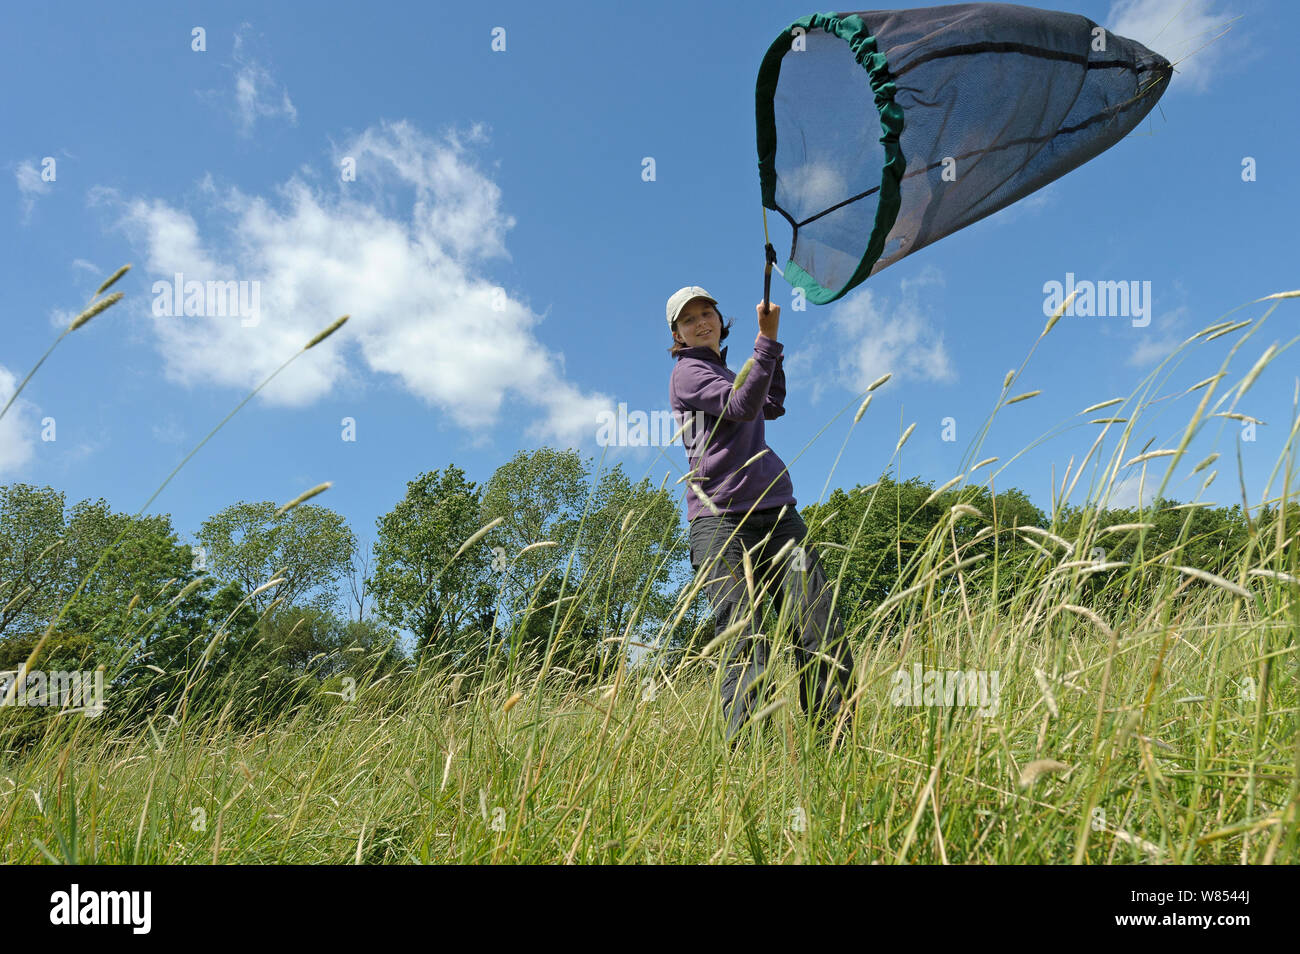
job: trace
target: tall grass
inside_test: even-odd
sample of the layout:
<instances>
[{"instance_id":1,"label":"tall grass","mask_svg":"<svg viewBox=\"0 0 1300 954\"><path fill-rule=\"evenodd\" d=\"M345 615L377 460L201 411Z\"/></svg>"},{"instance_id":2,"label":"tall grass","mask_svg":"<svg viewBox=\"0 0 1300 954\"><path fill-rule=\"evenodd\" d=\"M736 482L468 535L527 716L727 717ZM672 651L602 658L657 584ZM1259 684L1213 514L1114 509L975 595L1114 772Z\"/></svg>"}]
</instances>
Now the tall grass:
<instances>
[{"instance_id":1,"label":"tall grass","mask_svg":"<svg viewBox=\"0 0 1300 954\"><path fill-rule=\"evenodd\" d=\"M1126 399L1092 406L1064 427L1099 427L1096 443L1053 492L1051 527L1005 528L961 499L907 561L893 594L876 607L840 607L855 654L853 717L818 733L800 713L788 618L769 620L775 655L765 727L734 749L722 738L716 661L728 648L702 623L681 649L668 646L709 568L681 592L674 616L648 636L634 619L614 635L595 689L555 662L608 581L563 565L561 598L530 610L551 615L546 657L525 661L496 647L465 672L437 658L393 676L359 663L360 678L321 689L302 676L303 700L282 716L238 679L239 664L211 670L211 646L193 646L183 674L117 667L105 717L0 709L0 721L26 719L37 727L34 745L0 754L0 841L9 862L247 863L408 862L1295 863L1300 774L1296 643L1300 625L1300 570L1287 505L1293 498L1298 413L1262 500L1245 507L1277 506L1274 523L1252 522L1250 539L1217 575L1186 563L1187 528L1171 550L1144 548L1147 521L1123 529L1140 537L1132 562L1100 564L1086 555L1108 535L1099 518L1118 480L1132 467L1164 469L1160 490L1211 417L1231 415L1261 372L1289 347L1271 348L1228 390L1229 363L1278 305L1275 301L1258 320L1214 325L1185 342ZM1131 444L1140 426L1152 429L1173 404L1161 394L1187 350L1245 328L1217 376L1183 391L1200 402L1158 457ZM977 670L1001 675L995 711L937 704L895 705L894 674L919 663L928 670ZM984 525L976 540L1015 538L1041 551L1031 573L1011 575L1003 548L978 560L951 530L958 520ZM962 465L958 489L997 477L985 448L995 420L1033 393L1009 397L1013 371ZM1083 522L1068 540L1056 518L1086 472ZM154 700L145 722L113 718L146 696ZM754 612L725 638L757 629L764 619ZM859 395L849 438L868 408Z\"/></svg>"}]
</instances>

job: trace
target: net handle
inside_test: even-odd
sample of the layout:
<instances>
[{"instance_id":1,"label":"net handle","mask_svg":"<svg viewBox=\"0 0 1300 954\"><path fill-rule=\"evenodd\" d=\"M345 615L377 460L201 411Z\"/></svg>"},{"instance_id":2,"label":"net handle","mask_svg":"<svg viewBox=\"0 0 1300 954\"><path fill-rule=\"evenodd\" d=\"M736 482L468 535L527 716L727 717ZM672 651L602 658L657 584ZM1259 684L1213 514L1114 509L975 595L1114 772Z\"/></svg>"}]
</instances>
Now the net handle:
<instances>
[{"instance_id":1,"label":"net handle","mask_svg":"<svg viewBox=\"0 0 1300 954\"><path fill-rule=\"evenodd\" d=\"M772 267L777 261L776 253L769 236L766 215L766 208L763 207L763 219L765 238L764 294L763 299L763 311L766 315L770 305L770 291Z\"/></svg>"}]
</instances>

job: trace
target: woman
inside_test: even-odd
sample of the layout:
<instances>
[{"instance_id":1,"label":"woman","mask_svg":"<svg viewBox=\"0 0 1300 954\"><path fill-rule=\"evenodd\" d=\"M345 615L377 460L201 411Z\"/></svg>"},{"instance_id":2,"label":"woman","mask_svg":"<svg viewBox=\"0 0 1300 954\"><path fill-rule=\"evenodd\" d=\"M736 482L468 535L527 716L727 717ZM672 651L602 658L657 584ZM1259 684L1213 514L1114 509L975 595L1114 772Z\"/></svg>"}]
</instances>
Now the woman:
<instances>
[{"instance_id":1,"label":"woman","mask_svg":"<svg viewBox=\"0 0 1300 954\"><path fill-rule=\"evenodd\" d=\"M734 391L735 374L726 365L727 350L719 345L730 333L730 323L724 327L714 298L699 286L687 286L674 293L667 302L667 318L674 342L670 350L676 361L670 379L670 405L679 422L690 422L683 434L690 472L686 494L691 564L709 574L704 588L714 612L715 636L739 619L751 620L724 654L721 694L728 739L733 740L760 705L760 681L768 665L768 644L763 634L745 632L759 620L759 606L750 604L741 550L750 549L756 599L770 591L778 616L786 606L794 617L801 706L820 726L834 721L849 695L853 659L838 614L832 611L832 594L817 554L802 547L808 529L799 515L787 467L765 441L765 422L784 415L785 378L782 366L783 345L777 340L780 307L760 302L752 368ZM761 683L764 697L771 689L770 680Z\"/></svg>"}]
</instances>

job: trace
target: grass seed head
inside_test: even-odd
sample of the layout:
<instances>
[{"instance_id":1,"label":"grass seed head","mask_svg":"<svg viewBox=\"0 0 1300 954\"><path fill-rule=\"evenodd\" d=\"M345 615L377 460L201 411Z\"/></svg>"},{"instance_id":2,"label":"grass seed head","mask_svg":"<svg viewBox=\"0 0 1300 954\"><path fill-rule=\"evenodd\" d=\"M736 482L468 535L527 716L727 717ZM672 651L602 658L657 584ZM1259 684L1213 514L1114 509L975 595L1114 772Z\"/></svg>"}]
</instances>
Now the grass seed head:
<instances>
[{"instance_id":1,"label":"grass seed head","mask_svg":"<svg viewBox=\"0 0 1300 954\"><path fill-rule=\"evenodd\" d=\"M129 263L121 267L108 278L96 290L93 297L97 297L113 285L133 267Z\"/></svg>"},{"instance_id":2,"label":"grass seed head","mask_svg":"<svg viewBox=\"0 0 1300 954\"><path fill-rule=\"evenodd\" d=\"M1087 414L1118 404L1123 403L1124 398L1115 398L1110 400L1092 405L1085 409L1080 413Z\"/></svg>"},{"instance_id":3,"label":"grass seed head","mask_svg":"<svg viewBox=\"0 0 1300 954\"><path fill-rule=\"evenodd\" d=\"M1214 452L1197 464L1191 473L1195 474L1209 466L1221 456L1218 452Z\"/></svg>"},{"instance_id":4,"label":"grass seed head","mask_svg":"<svg viewBox=\"0 0 1300 954\"><path fill-rule=\"evenodd\" d=\"M124 293L116 292L111 295L92 305L74 318L67 329L67 333L73 332L83 326L93 318L122 299Z\"/></svg>"},{"instance_id":5,"label":"grass seed head","mask_svg":"<svg viewBox=\"0 0 1300 954\"><path fill-rule=\"evenodd\" d=\"M872 399L872 395L869 393L860 406L854 417L854 424L858 423L861 419L866 411Z\"/></svg>"},{"instance_id":6,"label":"grass seed head","mask_svg":"<svg viewBox=\"0 0 1300 954\"><path fill-rule=\"evenodd\" d=\"M326 328L313 337L305 346L303 350L308 350L321 343L341 327L345 323L349 320L350 315L343 315Z\"/></svg>"},{"instance_id":7,"label":"grass seed head","mask_svg":"<svg viewBox=\"0 0 1300 954\"><path fill-rule=\"evenodd\" d=\"M1034 390L1032 391L1026 392L1011 398L1006 401L1005 404L1009 405L1030 399L1042 393L1041 390Z\"/></svg>"},{"instance_id":8,"label":"grass seed head","mask_svg":"<svg viewBox=\"0 0 1300 954\"><path fill-rule=\"evenodd\" d=\"M1019 781L1020 787L1027 787L1033 784L1043 774L1067 771L1070 767L1065 763L1052 759L1039 759L1026 764L1021 772Z\"/></svg>"},{"instance_id":9,"label":"grass seed head","mask_svg":"<svg viewBox=\"0 0 1300 954\"><path fill-rule=\"evenodd\" d=\"M276 511L275 517L278 518L286 514L304 502L326 491L332 486L332 482L324 482L310 489L284 505Z\"/></svg>"},{"instance_id":10,"label":"grass seed head","mask_svg":"<svg viewBox=\"0 0 1300 954\"><path fill-rule=\"evenodd\" d=\"M739 389L748 376L754 364L754 360L751 356L744 364L734 379L731 389L733 393Z\"/></svg>"}]
</instances>

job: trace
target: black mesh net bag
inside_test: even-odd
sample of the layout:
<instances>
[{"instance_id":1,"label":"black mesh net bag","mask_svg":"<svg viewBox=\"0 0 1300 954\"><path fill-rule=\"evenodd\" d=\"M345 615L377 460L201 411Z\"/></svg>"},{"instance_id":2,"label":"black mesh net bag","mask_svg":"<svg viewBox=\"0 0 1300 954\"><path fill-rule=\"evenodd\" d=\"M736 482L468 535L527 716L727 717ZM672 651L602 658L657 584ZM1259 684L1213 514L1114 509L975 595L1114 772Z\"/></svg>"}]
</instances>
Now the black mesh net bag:
<instances>
[{"instance_id":1,"label":"black mesh net bag","mask_svg":"<svg viewBox=\"0 0 1300 954\"><path fill-rule=\"evenodd\" d=\"M999 3L969 3L920 9L808 15L794 22L771 46L761 64L756 87L757 139L763 205L783 215L794 231L784 276L815 304L832 302L887 265L1028 195L1115 144L1143 119L1166 89L1173 69L1165 58L1078 15Z\"/></svg>"}]
</instances>

